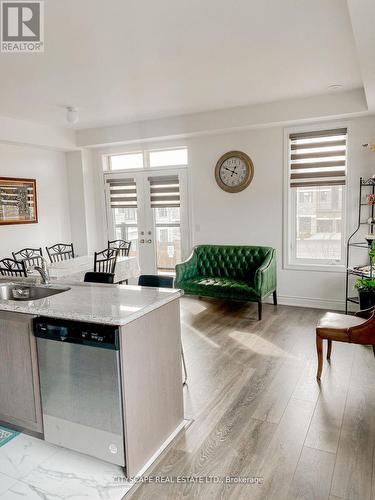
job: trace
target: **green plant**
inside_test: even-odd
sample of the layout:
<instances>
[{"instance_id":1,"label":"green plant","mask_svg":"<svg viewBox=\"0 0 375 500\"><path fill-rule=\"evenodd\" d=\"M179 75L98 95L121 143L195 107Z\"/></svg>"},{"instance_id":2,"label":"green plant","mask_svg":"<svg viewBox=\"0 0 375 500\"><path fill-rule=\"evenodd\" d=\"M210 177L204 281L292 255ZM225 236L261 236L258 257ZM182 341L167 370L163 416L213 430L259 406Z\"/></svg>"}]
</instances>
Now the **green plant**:
<instances>
[{"instance_id":1,"label":"green plant","mask_svg":"<svg viewBox=\"0 0 375 500\"><path fill-rule=\"evenodd\" d=\"M375 241L372 241L372 245L370 250L369 253L371 265L374 265L375 261Z\"/></svg>"},{"instance_id":2,"label":"green plant","mask_svg":"<svg viewBox=\"0 0 375 500\"><path fill-rule=\"evenodd\" d=\"M365 292L365 291L372 292L370 291L375 291L375 281L374 277L373 279L366 278L360 277L362 278L358 278L354 286L357 290Z\"/></svg>"},{"instance_id":3,"label":"green plant","mask_svg":"<svg viewBox=\"0 0 375 500\"><path fill-rule=\"evenodd\" d=\"M354 286L357 290L365 292L374 292L375 290L375 277L371 278L361 277L362 278L358 278ZM369 252L370 260L370 266L374 266L375 264L375 241L373 241Z\"/></svg>"}]
</instances>

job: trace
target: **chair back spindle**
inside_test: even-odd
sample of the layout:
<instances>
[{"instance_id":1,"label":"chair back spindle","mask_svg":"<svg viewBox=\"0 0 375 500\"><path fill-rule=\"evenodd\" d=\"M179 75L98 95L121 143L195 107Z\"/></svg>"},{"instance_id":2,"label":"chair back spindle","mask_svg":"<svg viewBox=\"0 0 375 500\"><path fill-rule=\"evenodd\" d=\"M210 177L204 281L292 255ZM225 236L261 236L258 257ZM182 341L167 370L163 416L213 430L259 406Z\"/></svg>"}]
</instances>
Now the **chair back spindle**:
<instances>
[{"instance_id":1,"label":"chair back spindle","mask_svg":"<svg viewBox=\"0 0 375 500\"><path fill-rule=\"evenodd\" d=\"M118 255L121 256L129 256L130 249L131 247L131 242L129 241L123 240L119 239L121 240L116 240L108 241L108 248L113 248L118 249Z\"/></svg>"},{"instance_id":2,"label":"chair back spindle","mask_svg":"<svg viewBox=\"0 0 375 500\"><path fill-rule=\"evenodd\" d=\"M25 262L9 258L4 259L0 260L0 273L2 276L13 277L27 277L27 272Z\"/></svg>"},{"instance_id":3,"label":"chair back spindle","mask_svg":"<svg viewBox=\"0 0 375 500\"><path fill-rule=\"evenodd\" d=\"M24 248L17 252L12 252L13 259L17 261L22 261L25 263L26 271L31 267L37 266L41 267L43 264L43 257L42 248L36 248L38 249L30 248Z\"/></svg>"},{"instance_id":4,"label":"chair back spindle","mask_svg":"<svg viewBox=\"0 0 375 500\"><path fill-rule=\"evenodd\" d=\"M74 252L73 243L68 244L58 243L50 247L46 247L46 250L51 263L55 263L67 260L74 259L75 255Z\"/></svg>"},{"instance_id":5,"label":"chair back spindle","mask_svg":"<svg viewBox=\"0 0 375 500\"><path fill-rule=\"evenodd\" d=\"M114 275L116 266L118 254L118 249L114 248L108 248L100 252L95 252L94 257L94 272L110 273Z\"/></svg>"}]
</instances>

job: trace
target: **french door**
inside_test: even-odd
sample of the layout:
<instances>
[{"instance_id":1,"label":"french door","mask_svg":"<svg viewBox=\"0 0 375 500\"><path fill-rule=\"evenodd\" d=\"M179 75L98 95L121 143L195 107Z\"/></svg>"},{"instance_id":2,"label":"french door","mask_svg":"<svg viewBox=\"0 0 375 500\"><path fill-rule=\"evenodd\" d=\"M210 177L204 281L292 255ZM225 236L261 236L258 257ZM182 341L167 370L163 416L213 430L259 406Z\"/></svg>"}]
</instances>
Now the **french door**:
<instances>
[{"instance_id":1,"label":"french door","mask_svg":"<svg viewBox=\"0 0 375 500\"><path fill-rule=\"evenodd\" d=\"M138 257L142 274L173 274L175 265L187 257L190 245L189 238L189 233L187 183L187 174L186 169L165 169L161 170L151 169L144 171L117 173L112 172L105 174L105 183L107 214L108 232L109 239L123 239L131 242L130 255Z\"/></svg>"}]
</instances>

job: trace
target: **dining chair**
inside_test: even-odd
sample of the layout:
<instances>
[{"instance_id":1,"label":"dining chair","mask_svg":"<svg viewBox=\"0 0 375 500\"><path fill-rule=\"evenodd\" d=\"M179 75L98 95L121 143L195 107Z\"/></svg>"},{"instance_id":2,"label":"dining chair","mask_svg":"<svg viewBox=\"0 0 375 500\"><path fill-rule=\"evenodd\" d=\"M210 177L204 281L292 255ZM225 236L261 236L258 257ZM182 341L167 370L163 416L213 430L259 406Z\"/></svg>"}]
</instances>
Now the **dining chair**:
<instances>
[{"instance_id":1,"label":"dining chair","mask_svg":"<svg viewBox=\"0 0 375 500\"><path fill-rule=\"evenodd\" d=\"M69 244L58 243L46 248L47 253L51 263L55 263L67 260L73 259L75 256L74 252L73 243Z\"/></svg>"},{"instance_id":2,"label":"dining chair","mask_svg":"<svg viewBox=\"0 0 375 500\"><path fill-rule=\"evenodd\" d=\"M138 281L138 286L152 287L159 288L173 288L174 278L171 276L147 275L140 275ZM186 363L183 347L181 344L181 354L184 373L184 378L183 385L187 385L187 381L188 377Z\"/></svg>"},{"instance_id":3,"label":"dining chair","mask_svg":"<svg viewBox=\"0 0 375 500\"><path fill-rule=\"evenodd\" d=\"M138 279L138 286L142 286L166 288L173 288L174 277L170 276L148 275L140 275Z\"/></svg>"},{"instance_id":4,"label":"dining chair","mask_svg":"<svg viewBox=\"0 0 375 500\"><path fill-rule=\"evenodd\" d=\"M320 381L323 367L323 340L327 340L327 360L330 361L332 350L332 341L344 342L349 343L367 345L371 345L375 356L375 306L366 310L357 312L355 316L328 312L320 320L316 328L316 344L318 361L317 380Z\"/></svg>"},{"instance_id":5,"label":"dining chair","mask_svg":"<svg viewBox=\"0 0 375 500\"><path fill-rule=\"evenodd\" d=\"M30 267L38 266L41 267L43 264L43 257L42 248L35 249L31 248L24 248L17 252L12 252L13 259L17 261L24 261L27 272Z\"/></svg>"},{"instance_id":6,"label":"dining chair","mask_svg":"<svg viewBox=\"0 0 375 500\"><path fill-rule=\"evenodd\" d=\"M116 266L118 254L118 249L114 248L108 248L100 252L95 252L94 257L94 272L101 272L110 273L114 274Z\"/></svg>"},{"instance_id":7,"label":"dining chair","mask_svg":"<svg viewBox=\"0 0 375 500\"><path fill-rule=\"evenodd\" d=\"M118 249L119 253L117 254L120 256L129 256L130 249L131 245L131 242L120 239L121 240L117 240L109 241L108 239L108 248L114 248Z\"/></svg>"},{"instance_id":8,"label":"dining chair","mask_svg":"<svg viewBox=\"0 0 375 500\"><path fill-rule=\"evenodd\" d=\"M2 276L17 277L27 277L27 273L26 266L24 261L20 261L9 258L5 258L0 260L0 273Z\"/></svg>"},{"instance_id":9,"label":"dining chair","mask_svg":"<svg viewBox=\"0 0 375 500\"><path fill-rule=\"evenodd\" d=\"M87 272L84 278L84 282L97 283L102 283L113 284L115 275L113 273L99 272Z\"/></svg>"}]
</instances>

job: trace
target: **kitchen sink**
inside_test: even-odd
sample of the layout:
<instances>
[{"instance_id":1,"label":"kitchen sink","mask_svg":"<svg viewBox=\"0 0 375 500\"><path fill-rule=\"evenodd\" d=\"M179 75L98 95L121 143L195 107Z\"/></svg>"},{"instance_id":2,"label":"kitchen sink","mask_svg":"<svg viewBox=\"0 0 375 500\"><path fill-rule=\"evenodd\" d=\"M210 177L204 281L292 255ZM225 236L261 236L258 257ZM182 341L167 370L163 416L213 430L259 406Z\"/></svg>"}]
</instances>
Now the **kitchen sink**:
<instances>
[{"instance_id":1,"label":"kitchen sink","mask_svg":"<svg viewBox=\"0 0 375 500\"><path fill-rule=\"evenodd\" d=\"M41 299L65 292L71 289L68 287L54 288L50 287L28 286L13 284L6 284L4 285L0 285L0 300L28 301L36 300Z\"/></svg>"}]
</instances>

